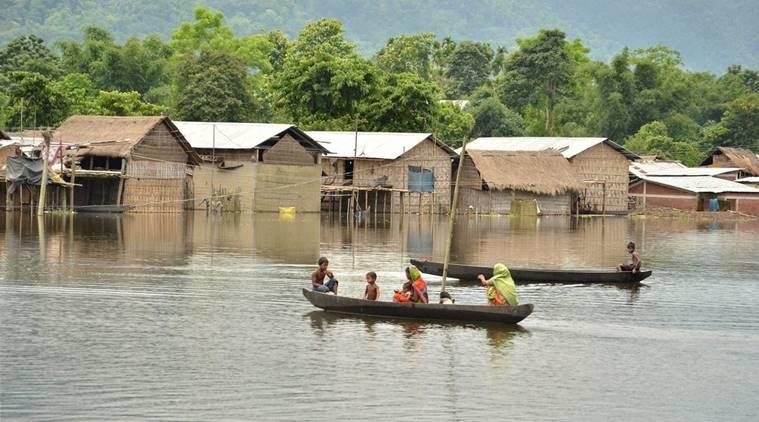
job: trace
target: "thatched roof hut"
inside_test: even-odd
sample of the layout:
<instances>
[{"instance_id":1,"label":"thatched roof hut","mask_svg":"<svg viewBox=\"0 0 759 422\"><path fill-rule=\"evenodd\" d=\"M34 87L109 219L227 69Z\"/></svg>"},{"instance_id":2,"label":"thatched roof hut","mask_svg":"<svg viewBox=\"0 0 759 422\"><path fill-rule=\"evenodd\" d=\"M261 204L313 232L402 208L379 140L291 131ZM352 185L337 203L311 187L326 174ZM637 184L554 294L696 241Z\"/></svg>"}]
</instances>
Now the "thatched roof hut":
<instances>
[{"instance_id":1,"label":"thatched roof hut","mask_svg":"<svg viewBox=\"0 0 759 422\"><path fill-rule=\"evenodd\" d=\"M200 158L174 124L168 117L160 116L83 116L79 115L67 118L55 132L55 140L68 144L78 144L81 150L76 154L81 156L88 155L116 158L126 158L161 125L165 125L163 132L169 134L187 155L187 162L194 164L200 163Z\"/></svg>"},{"instance_id":2,"label":"thatched roof hut","mask_svg":"<svg viewBox=\"0 0 759 422\"><path fill-rule=\"evenodd\" d=\"M473 162L483 181L491 190L511 190L529 192L544 195L558 195L570 192L580 191L583 186L567 160L557 151L490 151L475 150L467 152Z\"/></svg>"},{"instance_id":3,"label":"thatched roof hut","mask_svg":"<svg viewBox=\"0 0 759 422\"><path fill-rule=\"evenodd\" d=\"M700 165L703 167L735 167L744 169L746 173L755 176L759 176L759 158L750 150L741 148L723 147L716 147Z\"/></svg>"}]
</instances>

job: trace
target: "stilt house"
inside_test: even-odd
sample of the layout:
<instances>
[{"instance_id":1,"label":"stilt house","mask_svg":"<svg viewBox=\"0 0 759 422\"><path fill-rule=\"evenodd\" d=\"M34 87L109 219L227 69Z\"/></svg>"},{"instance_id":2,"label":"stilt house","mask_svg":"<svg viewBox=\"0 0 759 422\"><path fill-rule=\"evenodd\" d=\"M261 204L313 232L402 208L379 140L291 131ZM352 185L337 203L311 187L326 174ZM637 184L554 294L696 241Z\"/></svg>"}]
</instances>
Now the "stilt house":
<instances>
[{"instance_id":1,"label":"stilt house","mask_svg":"<svg viewBox=\"0 0 759 422\"><path fill-rule=\"evenodd\" d=\"M195 172L195 208L234 212L277 212L284 207L294 207L297 212L319 212L320 159L328 151L296 126L287 124L187 122L178 120L177 126L188 140L193 149L202 157L202 164Z\"/></svg>"}]
</instances>

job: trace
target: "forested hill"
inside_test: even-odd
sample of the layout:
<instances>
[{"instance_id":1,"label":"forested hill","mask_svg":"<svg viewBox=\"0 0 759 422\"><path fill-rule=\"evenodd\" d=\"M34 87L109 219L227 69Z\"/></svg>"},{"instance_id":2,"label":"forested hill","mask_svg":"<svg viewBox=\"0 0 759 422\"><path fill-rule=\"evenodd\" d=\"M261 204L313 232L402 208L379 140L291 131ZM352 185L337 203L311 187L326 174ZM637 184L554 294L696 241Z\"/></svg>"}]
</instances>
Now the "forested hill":
<instances>
[{"instance_id":1,"label":"forested hill","mask_svg":"<svg viewBox=\"0 0 759 422\"><path fill-rule=\"evenodd\" d=\"M367 55L380 49L390 37L400 33L433 32L441 36L489 42L507 47L513 46L517 37L528 36L545 27L559 27L571 38L580 37L595 58L607 60L625 46L635 48L661 44L682 52L686 64L692 69L722 73L729 64L739 64L754 68L759 67L759 33L755 24L759 21L759 2L755 0L735 0L728 2L709 0L449 0L436 1L432 0L211 0L11 0L5 1L0 19L0 46L17 36L33 33L49 41L64 39L81 39L83 26L97 25L109 30L120 40L157 32L166 35L182 21L191 20L194 6L203 5L224 12L229 25L239 36L279 28L293 38L307 21L327 16L341 19L351 40Z\"/></svg>"}]
</instances>

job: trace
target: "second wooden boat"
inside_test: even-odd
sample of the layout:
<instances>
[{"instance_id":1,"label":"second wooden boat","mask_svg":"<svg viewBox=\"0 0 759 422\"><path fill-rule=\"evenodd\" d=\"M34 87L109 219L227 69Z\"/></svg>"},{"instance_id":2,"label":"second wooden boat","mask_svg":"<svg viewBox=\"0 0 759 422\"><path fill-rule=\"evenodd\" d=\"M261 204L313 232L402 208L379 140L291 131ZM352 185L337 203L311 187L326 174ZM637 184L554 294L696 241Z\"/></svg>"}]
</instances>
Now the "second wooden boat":
<instances>
[{"instance_id":1,"label":"second wooden boat","mask_svg":"<svg viewBox=\"0 0 759 422\"><path fill-rule=\"evenodd\" d=\"M638 283L651 275L653 271L641 271L636 273L598 270L543 270L515 268L509 267L516 284L524 284L540 282L549 283L581 284L592 283L608 284L629 283ZM492 266L478 266L455 264L449 264L447 276L470 281L477 279L478 274L482 274L487 278L492 277ZM441 276L443 271L443 263L422 260L412 259L411 263L424 273Z\"/></svg>"},{"instance_id":2,"label":"second wooden boat","mask_svg":"<svg viewBox=\"0 0 759 422\"><path fill-rule=\"evenodd\" d=\"M509 324L515 324L521 321L532 313L534 306L530 304L514 306L469 305L459 304L448 305L434 304L420 304L377 301L373 301L316 292L303 288L303 295L316 307L332 312L350 314L397 318L420 319L454 321L483 322Z\"/></svg>"}]
</instances>

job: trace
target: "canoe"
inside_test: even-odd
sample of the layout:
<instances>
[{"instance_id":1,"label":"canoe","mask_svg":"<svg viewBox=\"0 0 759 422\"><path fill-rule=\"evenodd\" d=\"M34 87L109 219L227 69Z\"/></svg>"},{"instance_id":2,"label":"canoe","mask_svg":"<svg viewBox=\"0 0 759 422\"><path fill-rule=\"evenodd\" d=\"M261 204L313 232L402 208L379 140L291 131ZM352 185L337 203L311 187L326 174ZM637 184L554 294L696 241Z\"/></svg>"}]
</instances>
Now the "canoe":
<instances>
[{"instance_id":1,"label":"canoe","mask_svg":"<svg viewBox=\"0 0 759 422\"><path fill-rule=\"evenodd\" d=\"M594 283L607 284L638 283L651 275L653 271L641 271L636 273L599 270L558 270L509 268L516 284L524 284L540 282L549 283L581 284ZM482 274L487 278L492 277L492 266L476 266L456 264L449 264L447 276L462 280L476 280L478 274ZM423 273L441 276L443 269L443 263L413 259L410 262Z\"/></svg>"},{"instance_id":2,"label":"canoe","mask_svg":"<svg viewBox=\"0 0 759 422\"><path fill-rule=\"evenodd\" d=\"M85 213L123 213L130 210L136 207L133 205L114 205L89 205L75 206L74 209L76 212Z\"/></svg>"},{"instance_id":3,"label":"canoe","mask_svg":"<svg viewBox=\"0 0 759 422\"><path fill-rule=\"evenodd\" d=\"M453 304L452 305L404 303L381 301L374 301L316 292L303 288L303 294L310 303L319 308L332 312L356 315L364 315L382 317L454 321L483 322L509 324L515 324L521 321L532 313L534 306L530 304L514 306L500 306Z\"/></svg>"}]
</instances>

